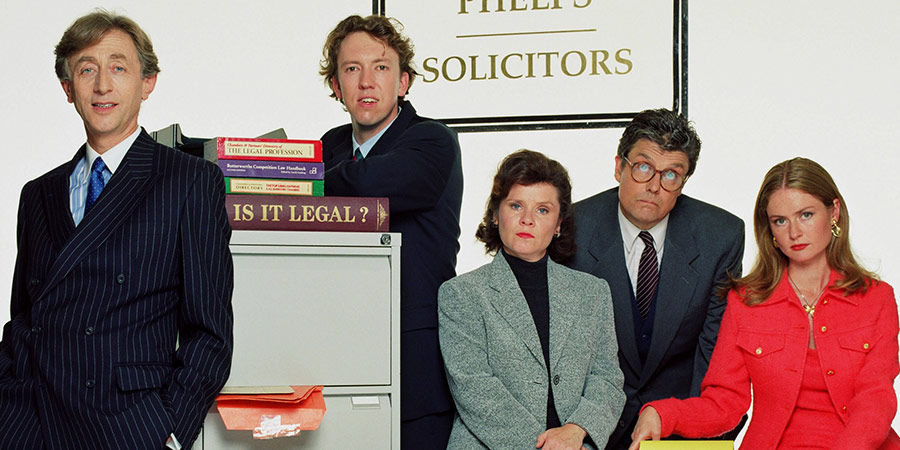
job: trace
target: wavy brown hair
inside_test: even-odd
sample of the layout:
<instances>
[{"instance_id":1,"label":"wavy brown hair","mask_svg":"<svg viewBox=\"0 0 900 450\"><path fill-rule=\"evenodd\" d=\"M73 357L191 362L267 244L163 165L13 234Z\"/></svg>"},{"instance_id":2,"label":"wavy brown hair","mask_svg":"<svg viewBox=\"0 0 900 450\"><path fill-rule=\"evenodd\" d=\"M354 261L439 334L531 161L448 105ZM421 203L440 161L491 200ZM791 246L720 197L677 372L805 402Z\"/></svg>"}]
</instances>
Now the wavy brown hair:
<instances>
[{"instance_id":1,"label":"wavy brown hair","mask_svg":"<svg viewBox=\"0 0 900 450\"><path fill-rule=\"evenodd\" d=\"M364 18L358 15L351 15L340 22L327 36L322 52L322 58L319 64L319 74L324 77L325 84L330 90L332 81L338 74L338 55L343 40L351 34L357 32L365 32L374 38L384 43L391 48L398 54L401 73L406 72L409 77L406 95L418 73L413 65L414 47L410 39L402 34L403 26L398 20L378 15L371 15ZM332 92L330 96L339 101L336 94ZM402 102L404 97L402 96L398 98Z\"/></svg>"},{"instance_id":2,"label":"wavy brown hair","mask_svg":"<svg viewBox=\"0 0 900 450\"><path fill-rule=\"evenodd\" d=\"M476 232L476 238L485 244L485 253L494 254L503 246L498 227L492 222L498 213L501 202L506 198L514 185L528 186L540 183L546 183L556 188L560 209L560 235L552 239L547 249L549 255L556 263L565 263L575 254L576 247L574 239L575 230L574 213L571 197L571 183L567 170L558 162L547 157L541 153L525 149L521 149L507 156L500 164L495 176L483 219Z\"/></svg>"},{"instance_id":3,"label":"wavy brown hair","mask_svg":"<svg viewBox=\"0 0 900 450\"><path fill-rule=\"evenodd\" d=\"M830 287L843 290L845 295L858 291L865 292L869 284L878 279L877 275L863 268L856 260L850 247L849 236L850 221L847 205L829 173L819 164L809 159L798 157L780 163L771 168L765 176L757 197L754 212L754 233L758 249L756 260L752 269L745 277L731 281L730 287L740 293L745 304L752 306L763 303L772 293L781 280L784 270L789 266L789 260L781 251L773 246L773 238L767 212L767 206L772 195L777 191L784 188L793 188L809 194L821 201L827 207L832 207L835 199L839 201L841 209L837 223L842 231L840 237L833 237L826 250L827 261L831 269L841 274L842 278Z\"/></svg>"},{"instance_id":4,"label":"wavy brown hair","mask_svg":"<svg viewBox=\"0 0 900 450\"><path fill-rule=\"evenodd\" d=\"M141 66L141 75L144 79L160 72L158 60L149 37L134 21L125 16L115 14L103 9L98 9L93 12L77 19L64 33L61 39L55 48L55 71L59 81L71 81L68 58L100 41L107 33L113 30L121 30L130 36L135 46Z\"/></svg>"}]
</instances>

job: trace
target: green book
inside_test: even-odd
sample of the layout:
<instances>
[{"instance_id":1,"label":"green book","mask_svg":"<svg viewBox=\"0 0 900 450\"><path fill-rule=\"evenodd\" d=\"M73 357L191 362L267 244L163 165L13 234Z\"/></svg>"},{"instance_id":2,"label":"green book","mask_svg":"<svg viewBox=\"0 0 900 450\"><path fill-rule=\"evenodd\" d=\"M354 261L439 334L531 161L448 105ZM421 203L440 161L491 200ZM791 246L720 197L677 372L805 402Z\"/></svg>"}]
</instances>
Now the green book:
<instances>
[{"instance_id":1,"label":"green book","mask_svg":"<svg viewBox=\"0 0 900 450\"><path fill-rule=\"evenodd\" d=\"M307 196L324 196L324 180L302 180L280 179L245 178L225 177L226 191L227 194L257 194L280 195Z\"/></svg>"}]
</instances>

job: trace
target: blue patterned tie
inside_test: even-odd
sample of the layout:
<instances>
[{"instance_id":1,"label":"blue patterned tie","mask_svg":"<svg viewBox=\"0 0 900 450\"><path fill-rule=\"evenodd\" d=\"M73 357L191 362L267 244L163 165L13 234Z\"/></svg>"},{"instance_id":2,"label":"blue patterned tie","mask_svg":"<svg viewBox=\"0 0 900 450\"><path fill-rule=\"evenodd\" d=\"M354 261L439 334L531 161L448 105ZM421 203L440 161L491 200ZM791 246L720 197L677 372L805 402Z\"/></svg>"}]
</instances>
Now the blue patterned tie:
<instances>
[{"instance_id":1,"label":"blue patterned tie","mask_svg":"<svg viewBox=\"0 0 900 450\"><path fill-rule=\"evenodd\" d=\"M85 213L86 215L96 201L105 186L103 175L104 170L106 170L106 166L101 157L97 157L93 163L90 175L88 189L85 206Z\"/></svg>"},{"instance_id":2,"label":"blue patterned tie","mask_svg":"<svg viewBox=\"0 0 900 450\"><path fill-rule=\"evenodd\" d=\"M644 320L649 313L659 280L657 255L654 246L654 241L652 235L646 231L641 231L638 236L643 240L645 247L641 255L638 272L636 300L639 312Z\"/></svg>"},{"instance_id":3,"label":"blue patterned tie","mask_svg":"<svg viewBox=\"0 0 900 450\"><path fill-rule=\"evenodd\" d=\"M360 149L358 147L356 150L355 148L353 159L355 161L359 161L363 159L364 157L362 154Z\"/></svg>"}]
</instances>

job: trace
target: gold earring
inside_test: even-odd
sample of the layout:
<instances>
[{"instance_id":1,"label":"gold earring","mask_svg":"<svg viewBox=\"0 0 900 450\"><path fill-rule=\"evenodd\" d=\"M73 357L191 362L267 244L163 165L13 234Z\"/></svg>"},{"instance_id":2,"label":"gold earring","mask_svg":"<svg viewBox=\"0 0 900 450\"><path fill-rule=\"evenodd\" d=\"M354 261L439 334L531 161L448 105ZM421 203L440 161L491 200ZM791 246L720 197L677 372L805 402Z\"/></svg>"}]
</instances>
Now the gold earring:
<instances>
[{"instance_id":1,"label":"gold earring","mask_svg":"<svg viewBox=\"0 0 900 450\"><path fill-rule=\"evenodd\" d=\"M776 238L773 236L772 238L773 244L776 249L778 249L778 244Z\"/></svg>"},{"instance_id":2,"label":"gold earring","mask_svg":"<svg viewBox=\"0 0 900 450\"><path fill-rule=\"evenodd\" d=\"M841 229L837 224L836 220L832 218L831 227L831 231L832 235L836 238L839 238L841 234L842 230Z\"/></svg>"}]
</instances>

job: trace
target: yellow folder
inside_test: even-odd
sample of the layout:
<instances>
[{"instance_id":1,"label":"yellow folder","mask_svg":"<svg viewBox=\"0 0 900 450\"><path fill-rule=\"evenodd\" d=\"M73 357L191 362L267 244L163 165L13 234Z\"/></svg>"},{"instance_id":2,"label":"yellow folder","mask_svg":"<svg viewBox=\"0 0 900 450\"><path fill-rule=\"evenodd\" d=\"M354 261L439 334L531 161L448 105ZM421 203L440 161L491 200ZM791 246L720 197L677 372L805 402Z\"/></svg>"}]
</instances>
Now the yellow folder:
<instances>
[{"instance_id":1,"label":"yellow folder","mask_svg":"<svg viewBox=\"0 0 900 450\"><path fill-rule=\"evenodd\" d=\"M716 441L707 440L699 441L691 441L687 440L675 441L650 441L641 441L640 450L734 450L734 441L729 440L725 441L720 440Z\"/></svg>"}]
</instances>

